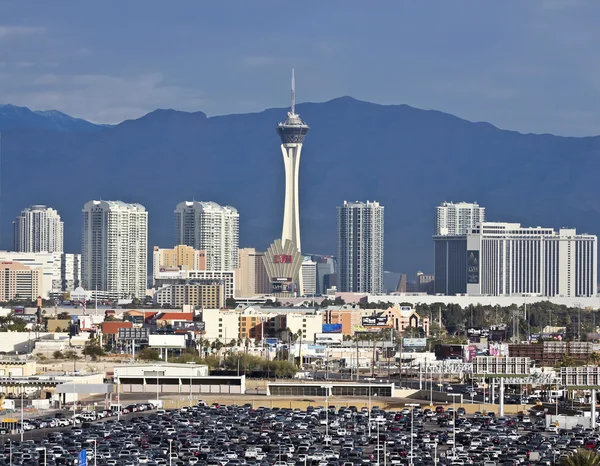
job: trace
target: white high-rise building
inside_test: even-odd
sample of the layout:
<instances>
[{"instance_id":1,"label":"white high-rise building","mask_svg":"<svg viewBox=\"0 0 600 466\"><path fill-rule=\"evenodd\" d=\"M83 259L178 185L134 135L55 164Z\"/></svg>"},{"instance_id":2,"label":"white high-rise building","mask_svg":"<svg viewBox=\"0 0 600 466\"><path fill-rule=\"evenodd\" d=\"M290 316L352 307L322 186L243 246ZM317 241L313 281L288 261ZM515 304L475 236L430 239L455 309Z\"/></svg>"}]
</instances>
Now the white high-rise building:
<instances>
[{"instance_id":1,"label":"white high-rise building","mask_svg":"<svg viewBox=\"0 0 600 466\"><path fill-rule=\"evenodd\" d=\"M83 210L82 261L82 282L85 289L92 292L97 290L114 299L140 297L145 297L147 288L148 214L143 205L125 203L121 201L101 201L93 200L85 204Z\"/></svg>"},{"instance_id":2,"label":"white high-rise building","mask_svg":"<svg viewBox=\"0 0 600 466\"><path fill-rule=\"evenodd\" d=\"M33 205L23 210L13 223L14 229L14 250L18 252L63 252L63 223L57 211L44 205Z\"/></svg>"},{"instance_id":3,"label":"white high-rise building","mask_svg":"<svg viewBox=\"0 0 600 466\"><path fill-rule=\"evenodd\" d=\"M238 210L230 206L222 206L214 202L185 201L178 204L175 211L176 221L176 245L185 245L190 246L197 250L204 250L206 255L206 269L218 271L232 271L238 267L239 261L238 255L239 249L239 215Z\"/></svg>"},{"instance_id":4,"label":"white high-rise building","mask_svg":"<svg viewBox=\"0 0 600 466\"><path fill-rule=\"evenodd\" d=\"M344 201L344 205L337 208L338 224L338 256L339 280L341 291L346 292L358 292L381 293L383 289L384 219L384 207L377 202L350 202Z\"/></svg>"},{"instance_id":5,"label":"white high-rise building","mask_svg":"<svg viewBox=\"0 0 600 466\"><path fill-rule=\"evenodd\" d=\"M502 296L529 295L551 297L591 297L597 294L597 239L596 235L577 234L575 229L526 228L517 223L485 222L474 227L472 234L452 236L444 235L435 237L435 293L453 294L465 292L469 295Z\"/></svg>"},{"instance_id":6,"label":"white high-rise building","mask_svg":"<svg viewBox=\"0 0 600 466\"><path fill-rule=\"evenodd\" d=\"M441 205L436 207L435 222L435 228L434 235L462 235L470 233L477 223L485 222L485 208L480 206L476 203L458 202L460 203L444 202Z\"/></svg>"},{"instance_id":7,"label":"white high-rise building","mask_svg":"<svg viewBox=\"0 0 600 466\"><path fill-rule=\"evenodd\" d=\"M317 291L317 263L313 261L310 256L304 257L304 259L301 266L301 270L303 283L303 296L314 296Z\"/></svg>"}]
</instances>

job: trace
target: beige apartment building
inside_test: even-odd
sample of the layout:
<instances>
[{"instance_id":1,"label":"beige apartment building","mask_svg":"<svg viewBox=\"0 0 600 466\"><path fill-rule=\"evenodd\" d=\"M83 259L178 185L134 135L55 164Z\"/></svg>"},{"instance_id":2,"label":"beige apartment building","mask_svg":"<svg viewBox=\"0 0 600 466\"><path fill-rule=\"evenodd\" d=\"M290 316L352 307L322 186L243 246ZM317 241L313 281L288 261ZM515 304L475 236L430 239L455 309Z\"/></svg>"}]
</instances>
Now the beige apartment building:
<instances>
[{"instance_id":1,"label":"beige apartment building","mask_svg":"<svg viewBox=\"0 0 600 466\"><path fill-rule=\"evenodd\" d=\"M224 287L222 284L213 283L201 284L179 284L167 285L157 290L154 295L155 302L160 305L168 305L175 308L181 308L188 305L199 308L212 309L219 309L225 306Z\"/></svg>"},{"instance_id":2,"label":"beige apartment building","mask_svg":"<svg viewBox=\"0 0 600 466\"><path fill-rule=\"evenodd\" d=\"M271 292L271 284L264 263L264 252L258 252L253 248L243 248L239 250L239 266L235 271L235 282L236 284L235 297L240 298L247 298L259 295L267 294Z\"/></svg>"},{"instance_id":3,"label":"beige apartment building","mask_svg":"<svg viewBox=\"0 0 600 466\"><path fill-rule=\"evenodd\" d=\"M42 286L43 280L43 270L40 268L32 268L17 262L11 262L5 261L0 263L0 269L3 273L0 273L0 301L8 301L17 298L36 300L38 296L43 296L44 291Z\"/></svg>"}]
</instances>

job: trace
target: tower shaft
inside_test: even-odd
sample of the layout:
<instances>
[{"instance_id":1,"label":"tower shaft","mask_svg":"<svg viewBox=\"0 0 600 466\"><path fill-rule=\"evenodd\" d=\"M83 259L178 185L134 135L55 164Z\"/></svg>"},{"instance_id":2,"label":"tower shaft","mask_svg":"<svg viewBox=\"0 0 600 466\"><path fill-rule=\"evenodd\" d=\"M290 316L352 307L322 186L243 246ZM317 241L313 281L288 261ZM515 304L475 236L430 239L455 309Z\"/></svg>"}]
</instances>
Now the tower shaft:
<instances>
[{"instance_id":1,"label":"tower shaft","mask_svg":"<svg viewBox=\"0 0 600 466\"><path fill-rule=\"evenodd\" d=\"M289 239L301 252L300 226L299 217L299 169L302 146L301 142L294 144L281 144L285 170L285 192L284 213L282 233L282 243Z\"/></svg>"}]
</instances>

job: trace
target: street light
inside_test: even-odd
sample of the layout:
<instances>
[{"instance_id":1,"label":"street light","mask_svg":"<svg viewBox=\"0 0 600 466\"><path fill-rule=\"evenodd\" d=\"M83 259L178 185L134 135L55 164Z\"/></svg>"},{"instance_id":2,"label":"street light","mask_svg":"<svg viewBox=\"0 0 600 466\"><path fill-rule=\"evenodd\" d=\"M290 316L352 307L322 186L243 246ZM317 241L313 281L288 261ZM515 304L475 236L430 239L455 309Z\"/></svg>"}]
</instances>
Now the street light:
<instances>
[{"instance_id":1,"label":"street light","mask_svg":"<svg viewBox=\"0 0 600 466\"><path fill-rule=\"evenodd\" d=\"M92 440L94 444L94 466L97 466L97 443L96 439L92 439Z\"/></svg>"},{"instance_id":2,"label":"street light","mask_svg":"<svg viewBox=\"0 0 600 466\"><path fill-rule=\"evenodd\" d=\"M24 387L22 383L21 385L21 419L20 438L21 442L23 442L24 430Z\"/></svg>"},{"instance_id":3,"label":"street light","mask_svg":"<svg viewBox=\"0 0 600 466\"><path fill-rule=\"evenodd\" d=\"M172 466L172 445L173 439L171 438L169 438L169 465Z\"/></svg>"},{"instance_id":4,"label":"street light","mask_svg":"<svg viewBox=\"0 0 600 466\"><path fill-rule=\"evenodd\" d=\"M44 452L44 466L47 466L47 449L46 447L42 447L42 448ZM12 461L11 459L11 463L12 465Z\"/></svg>"},{"instance_id":5,"label":"street light","mask_svg":"<svg viewBox=\"0 0 600 466\"><path fill-rule=\"evenodd\" d=\"M371 380L369 380L368 389L368 430L369 440L371 436Z\"/></svg>"},{"instance_id":6,"label":"street light","mask_svg":"<svg viewBox=\"0 0 600 466\"><path fill-rule=\"evenodd\" d=\"M452 423L453 431L453 458L456 458L456 405L456 396L462 396L461 394L457 393L449 393L449 395L453 397L453 419Z\"/></svg>"},{"instance_id":7,"label":"street light","mask_svg":"<svg viewBox=\"0 0 600 466\"><path fill-rule=\"evenodd\" d=\"M411 425L410 458L410 465L413 466L414 448L414 409L415 407L419 407L421 405L414 403L409 403L404 405L411 408Z\"/></svg>"}]
</instances>

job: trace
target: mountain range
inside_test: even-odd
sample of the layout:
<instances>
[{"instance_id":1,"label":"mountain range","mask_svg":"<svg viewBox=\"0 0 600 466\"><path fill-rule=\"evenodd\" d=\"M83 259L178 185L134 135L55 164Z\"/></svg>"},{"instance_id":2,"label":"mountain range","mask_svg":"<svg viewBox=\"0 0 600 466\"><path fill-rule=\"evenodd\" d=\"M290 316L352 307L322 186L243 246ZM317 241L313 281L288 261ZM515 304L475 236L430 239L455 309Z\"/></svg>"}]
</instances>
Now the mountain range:
<instances>
[{"instance_id":1,"label":"mountain range","mask_svg":"<svg viewBox=\"0 0 600 466\"><path fill-rule=\"evenodd\" d=\"M433 271L433 246L431 238L435 206L444 201L477 201L486 208L487 220L521 222L524 226L575 227L582 232L599 233L600 221L596 187L600 166L600 137L576 138L502 130L488 123L473 123L446 113L400 105L380 105L343 97L326 102L298 104L297 111L311 128L305 141L300 168L301 232L305 253L336 254L336 207L346 200L376 200L385 206L385 269L413 274L416 270ZM275 125L284 119L288 109L278 108L255 113L208 117L203 113L159 109L142 117L111 126L97 125L54 110L41 112L5 104L0 107L0 128L2 132L0 248L12 248L12 221L20 210L31 204L45 204L58 209L65 223L65 250L78 253L81 248L81 207L90 199L116 199L144 204L149 212L149 246L172 247L174 240L174 207L183 200L209 200L237 207L240 213L240 245L264 250L281 232L284 178L283 163Z\"/></svg>"}]
</instances>

